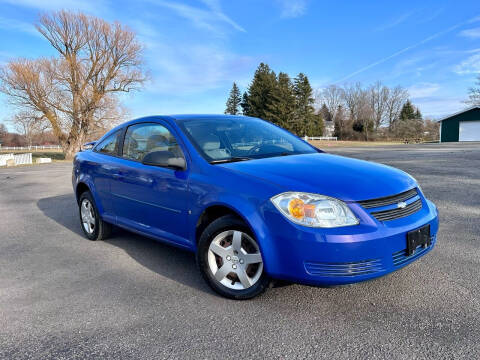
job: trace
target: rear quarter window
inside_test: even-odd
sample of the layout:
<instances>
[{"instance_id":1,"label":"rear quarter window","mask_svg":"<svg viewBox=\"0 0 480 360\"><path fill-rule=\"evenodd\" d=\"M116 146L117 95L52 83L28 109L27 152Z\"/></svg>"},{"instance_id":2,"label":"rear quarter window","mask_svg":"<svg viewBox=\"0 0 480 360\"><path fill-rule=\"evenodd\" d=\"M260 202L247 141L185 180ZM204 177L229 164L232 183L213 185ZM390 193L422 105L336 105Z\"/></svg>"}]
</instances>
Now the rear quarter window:
<instances>
[{"instance_id":1,"label":"rear quarter window","mask_svg":"<svg viewBox=\"0 0 480 360\"><path fill-rule=\"evenodd\" d=\"M121 130L117 130L117 131L107 137L97 145L94 149L95 152L104 153L104 154L113 155L117 155L118 153L118 149L119 139L121 134Z\"/></svg>"}]
</instances>

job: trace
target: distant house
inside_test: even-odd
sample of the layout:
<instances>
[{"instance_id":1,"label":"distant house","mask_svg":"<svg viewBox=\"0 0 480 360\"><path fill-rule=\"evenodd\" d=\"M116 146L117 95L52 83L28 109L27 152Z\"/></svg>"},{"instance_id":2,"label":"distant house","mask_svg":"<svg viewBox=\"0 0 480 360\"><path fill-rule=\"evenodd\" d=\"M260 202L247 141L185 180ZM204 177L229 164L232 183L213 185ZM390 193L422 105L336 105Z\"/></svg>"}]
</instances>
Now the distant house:
<instances>
[{"instance_id":1,"label":"distant house","mask_svg":"<svg viewBox=\"0 0 480 360\"><path fill-rule=\"evenodd\" d=\"M480 106L475 106L456 113L438 120L441 123L440 128L440 142L478 141L480 141Z\"/></svg>"},{"instance_id":2,"label":"distant house","mask_svg":"<svg viewBox=\"0 0 480 360\"><path fill-rule=\"evenodd\" d=\"M323 136L329 137L333 136L334 132L334 122L332 121L325 121L324 124L324 131L325 129Z\"/></svg>"}]
</instances>

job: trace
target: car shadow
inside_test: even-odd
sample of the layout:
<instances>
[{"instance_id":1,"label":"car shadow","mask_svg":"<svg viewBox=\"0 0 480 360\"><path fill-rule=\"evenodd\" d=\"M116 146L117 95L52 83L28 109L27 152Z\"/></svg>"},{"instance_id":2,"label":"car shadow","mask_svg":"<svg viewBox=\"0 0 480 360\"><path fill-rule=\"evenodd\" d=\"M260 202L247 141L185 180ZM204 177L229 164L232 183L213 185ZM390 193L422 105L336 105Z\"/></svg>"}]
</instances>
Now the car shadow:
<instances>
[{"instance_id":1,"label":"car shadow","mask_svg":"<svg viewBox=\"0 0 480 360\"><path fill-rule=\"evenodd\" d=\"M115 227L111 237L103 242L122 249L132 258L143 266L160 275L193 288L209 293L213 293L204 282L196 267L194 254L190 252L173 246L167 245L155 240L132 233L122 229ZM46 216L65 228L82 237L85 241L89 241L84 236L80 226L77 203L72 193L58 196L43 198L37 201L37 206Z\"/></svg>"}]
</instances>

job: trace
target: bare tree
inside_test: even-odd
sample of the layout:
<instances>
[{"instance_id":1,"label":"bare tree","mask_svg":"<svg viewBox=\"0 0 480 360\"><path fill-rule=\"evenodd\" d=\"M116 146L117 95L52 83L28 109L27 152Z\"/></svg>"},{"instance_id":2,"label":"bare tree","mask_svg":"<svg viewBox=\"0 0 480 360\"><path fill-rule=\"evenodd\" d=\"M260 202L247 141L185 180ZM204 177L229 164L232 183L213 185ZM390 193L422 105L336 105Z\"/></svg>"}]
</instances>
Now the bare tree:
<instances>
[{"instance_id":1,"label":"bare tree","mask_svg":"<svg viewBox=\"0 0 480 360\"><path fill-rule=\"evenodd\" d=\"M373 115L374 125L374 129L376 130L387 121L386 117L389 98L390 96L390 89L382 84L379 80L368 88L368 93L370 105Z\"/></svg>"},{"instance_id":2,"label":"bare tree","mask_svg":"<svg viewBox=\"0 0 480 360\"><path fill-rule=\"evenodd\" d=\"M0 123L0 149L2 145L5 145L5 142L8 135L8 131L6 127L3 123Z\"/></svg>"},{"instance_id":3,"label":"bare tree","mask_svg":"<svg viewBox=\"0 0 480 360\"><path fill-rule=\"evenodd\" d=\"M365 92L362 88L361 84L357 82L357 83L353 84L349 84L344 86L342 94L343 94L343 99L345 106L349 113L350 118L354 121L358 119L360 109L364 106L365 100Z\"/></svg>"},{"instance_id":4,"label":"bare tree","mask_svg":"<svg viewBox=\"0 0 480 360\"><path fill-rule=\"evenodd\" d=\"M424 120L424 137L426 140L433 141L438 141L439 139L439 134L440 122L439 122L428 118Z\"/></svg>"},{"instance_id":5,"label":"bare tree","mask_svg":"<svg viewBox=\"0 0 480 360\"><path fill-rule=\"evenodd\" d=\"M392 131L395 125L395 123L398 119L403 105L404 105L407 100L409 95L407 90L400 86L398 86L390 90L390 95L387 102L386 111L386 120L388 123L389 130Z\"/></svg>"},{"instance_id":6,"label":"bare tree","mask_svg":"<svg viewBox=\"0 0 480 360\"><path fill-rule=\"evenodd\" d=\"M476 85L475 87L471 87L469 90L469 99L464 102L466 103L473 106L479 106L480 104L480 74L477 78Z\"/></svg>"},{"instance_id":7,"label":"bare tree","mask_svg":"<svg viewBox=\"0 0 480 360\"><path fill-rule=\"evenodd\" d=\"M360 83L356 83L352 85L346 85L343 91L344 101L346 108L349 112L350 118L355 128L359 127L364 134L366 140L368 140L368 134L371 129L373 114L369 99L369 94L367 90L363 89Z\"/></svg>"},{"instance_id":8,"label":"bare tree","mask_svg":"<svg viewBox=\"0 0 480 360\"><path fill-rule=\"evenodd\" d=\"M343 95L344 90L340 87L336 85L330 85L317 93L316 100L317 104L325 103L333 119L335 119L339 106L343 106L344 93Z\"/></svg>"},{"instance_id":9,"label":"bare tree","mask_svg":"<svg viewBox=\"0 0 480 360\"><path fill-rule=\"evenodd\" d=\"M403 139L412 140L423 139L424 135L424 125L422 120L418 119L404 119L396 123L394 133L398 139Z\"/></svg>"},{"instance_id":10,"label":"bare tree","mask_svg":"<svg viewBox=\"0 0 480 360\"><path fill-rule=\"evenodd\" d=\"M344 138L346 134L347 120L344 113L343 106L339 105L336 111L335 117L333 118L334 124L334 136L336 136L340 138Z\"/></svg>"},{"instance_id":11,"label":"bare tree","mask_svg":"<svg viewBox=\"0 0 480 360\"><path fill-rule=\"evenodd\" d=\"M118 113L118 94L140 88L146 78L143 69L142 48L134 33L117 22L112 24L98 18L80 13L62 11L41 16L37 29L50 43L58 53L58 57L50 58L12 60L0 70L0 91L6 94L12 103L21 109L29 111L46 118L63 148L67 158L71 158L92 131L110 118L110 114Z\"/></svg>"},{"instance_id":12,"label":"bare tree","mask_svg":"<svg viewBox=\"0 0 480 360\"><path fill-rule=\"evenodd\" d=\"M50 125L46 118L42 115L38 116L37 113L29 111L23 111L16 114L10 121L13 125L16 131L23 135L27 146L33 146L33 139L38 136L43 134L47 130L49 129Z\"/></svg>"}]
</instances>

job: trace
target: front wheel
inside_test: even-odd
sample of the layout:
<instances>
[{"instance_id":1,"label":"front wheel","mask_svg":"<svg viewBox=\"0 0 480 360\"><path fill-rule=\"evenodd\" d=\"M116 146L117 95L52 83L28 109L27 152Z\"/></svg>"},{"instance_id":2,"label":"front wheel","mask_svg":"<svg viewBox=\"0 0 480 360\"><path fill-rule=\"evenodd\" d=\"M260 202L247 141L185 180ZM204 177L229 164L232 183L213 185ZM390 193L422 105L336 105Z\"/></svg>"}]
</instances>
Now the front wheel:
<instances>
[{"instance_id":1,"label":"front wheel","mask_svg":"<svg viewBox=\"0 0 480 360\"><path fill-rule=\"evenodd\" d=\"M234 299L250 299L265 291L269 284L269 279L265 272L261 252L257 242L246 225L239 219L231 215L227 215L215 220L205 229L200 238L197 251L197 263L204 278L211 288L223 296Z\"/></svg>"}]
</instances>

